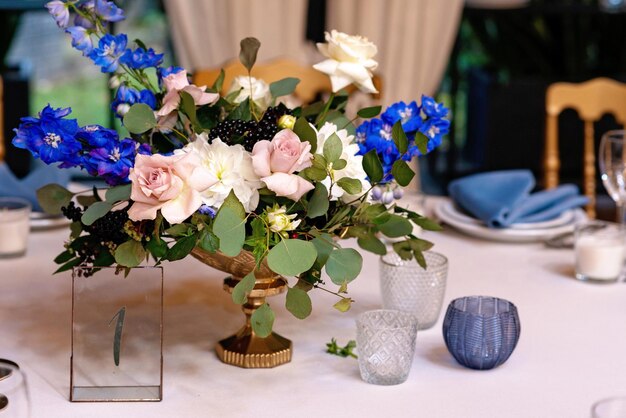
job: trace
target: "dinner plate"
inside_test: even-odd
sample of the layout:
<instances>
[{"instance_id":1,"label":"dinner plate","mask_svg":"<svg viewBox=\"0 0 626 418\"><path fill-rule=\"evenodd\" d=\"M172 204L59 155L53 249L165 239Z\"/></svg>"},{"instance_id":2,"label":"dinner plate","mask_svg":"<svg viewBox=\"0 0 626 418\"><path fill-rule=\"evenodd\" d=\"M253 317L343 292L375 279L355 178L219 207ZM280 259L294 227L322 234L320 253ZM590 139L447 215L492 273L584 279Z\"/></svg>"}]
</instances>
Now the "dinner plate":
<instances>
[{"instance_id":1,"label":"dinner plate","mask_svg":"<svg viewBox=\"0 0 626 418\"><path fill-rule=\"evenodd\" d=\"M452 201L442 201L435 208L435 214L442 221L460 231L469 235L479 238L496 241L521 243L526 242L536 242L543 241L557 235L573 232L575 224L587 218L584 212L580 209L571 209L552 221L540 222L533 224L522 224L522 228L489 228L483 222L470 217L464 214L458 210Z\"/></svg>"},{"instance_id":2,"label":"dinner plate","mask_svg":"<svg viewBox=\"0 0 626 418\"><path fill-rule=\"evenodd\" d=\"M63 215L51 215L41 212L31 212L30 219L30 228L34 231L51 229L63 227L68 226L72 222Z\"/></svg>"}]
</instances>

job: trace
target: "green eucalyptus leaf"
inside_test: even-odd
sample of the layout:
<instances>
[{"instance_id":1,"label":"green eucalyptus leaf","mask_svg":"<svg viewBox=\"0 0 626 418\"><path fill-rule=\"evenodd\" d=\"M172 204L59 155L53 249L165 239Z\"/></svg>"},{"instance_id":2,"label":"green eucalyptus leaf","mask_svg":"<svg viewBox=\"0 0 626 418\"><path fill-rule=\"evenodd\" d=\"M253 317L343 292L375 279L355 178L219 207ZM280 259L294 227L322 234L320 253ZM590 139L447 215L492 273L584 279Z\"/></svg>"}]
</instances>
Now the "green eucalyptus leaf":
<instances>
[{"instance_id":1,"label":"green eucalyptus leaf","mask_svg":"<svg viewBox=\"0 0 626 418\"><path fill-rule=\"evenodd\" d=\"M392 167L392 174L398 184L403 187L408 186L411 181L415 175L414 172L404 160L396 160Z\"/></svg>"},{"instance_id":2,"label":"green eucalyptus leaf","mask_svg":"<svg viewBox=\"0 0 626 418\"><path fill-rule=\"evenodd\" d=\"M341 285L345 282L349 282L355 279L361 271L363 259L359 252L351 248L340 248L332 251L325 265L325 270L328 275L335 284Z\"/></svg>"},{"instance_id":3,"label":"green eucalyptus leaf","mask_svg":"<svg viewBox=\"0 0 626 418\"><path fill-rule=\"evenodd\" d=\"M192 96L188 92L184 91L179 92L181 98L180 105L180 109L189 119L192 124L195 124L197 119L196 109L196 105L194 100Z\"/></svg>"},{"instance_id":4,"label":"green eucalyptus leaf","mask_svg":"<svg viewBox=\"0 0 626 418\"><path fill-rule=\"evenodd\" d=\"M299 288L288 288L286 299L286 306L287 310L293 314L296 318L300 319L304 319L310 315L312 308L311 300L307 292Z\"/></svg>"},{"instance_id":5,"label":"green eucalyptus leaf","mask_svg":"<svg viewBox=\"0 0 626 418\"><path fill-rule=\"evenodd\" d=\"M315 218L324 215L328 212L329 204L329 200L328 191L325 186L321 183L316 183L315 188L309 202L307 213L308 218Z\"/></svg>"},{"instance_id":6,"label":"green eucalyptus leaf","mask_svg":"<svg viewBox=\"0 0 626 418\"><path fill-rule=\"evenodd\" d=\"M157 126L157 121L155 117L154 112L149 106L143 103L138 103L131 106L127 113L123 116L123 124L130 133L135 134L141 134Z\"/></svg>"},{"instance_id":7,"label":"green eucalyptus leaf","mask_svg":"<svg viewBox=\"0 0 626 418\"><path fill-rule=\"evenodd\" d=\"M141 243L134 240L130 240L123 243L116 248L114 256L115 256L115 261L120 265L126 267L135 267L139 265L146 257L146 253Z\"/></svg>"},{"instance_id":8,"label":"green eucalyptus leaf","mask_svg":"<svg viewBox=\"0 0 626 418\"><path fill-rule=\"evenodd\" d=\"M78 204L84 207L87 207L100 200L97 199L97 198L92 195L77 195L76 198L76 202L77 200Z\"/></svg>"},{"instance_id":9,"label":"green eucalyptus leaf","mask_svg":"<svg viewBox=\"0 0 626 418\"><path fill-rule=\"evenodd\" d=\"M443 227L438 223L426 217L414 216L415 217L410 216L409 217L415 224L419 226L425 230L432 231L439 231L443 230Z\"/></svg>"},{"instance_id":10,"label":"green eucalyptus leaf","mask_svg":"<svg viewBox=\"0 0 626 418\"><path fill-rule=\"evenodd\" d=\"M373 253L379 255L385 255L387 252L385 244L379 239L373 235L369 235L367 236L358 238L357 242L359 246L365 250Z\"/></svg>"},{"instance_id":11,"label":"green eucalyptus leaf","mask_svg":"<svg viewBox=\"0 0 626 418\"><path fill-rule=\"evenodd\" d=\"M126 307L122 307L111 320L109 324L117 318L114 335L113 348L114 365L119 366L120 361L120 357L122 337L123 330L126 310Z\"/></svg>"},{"instance_id":12,"label":"green eucalyptus leaf","mask_svg":"<svg viewBox=\"0 0 626 418\"><path fill-rule=\"evenodd\" d=\"M402 121L397 121L392 128L392 138L401 155L404 154L408 151L408 139L404 130L402 126Z\"/></svg>"},{"instance_id":13,"label":"green eucalyptus leaf","mask_svg":"<svg viewBox=\"0 0 626 418\"><path fill-rule=\"evenodd\" d=\"M383 178L384 173L383 168L378 155L375 149L372 149L364 155L362 163L363 164L363 168L370 180L370 182L374 184L380 182Z\"/></svg>"},{"instance_id":14,"label":"green eucalyptus leaf","mask_svg":"<svg viewBox=\"0 0 626 418\"><path fill-rule=\"evenodd\" d=\"M103 201L105 202L96 202L89 206L86 210L81 217L81 222L85 225L91 225L97 220L108 213L112 208L113 204L110 202Z\"/></svg>"},{"instance_id":15,"label":"green eucalyptus leaf","mask_svg":"<svg viewBox=\"0 0 626 418\"><path fill-rule=\"evenodd\" d=\"M131 184L125 184L127 185L122 185L114 187L107 189L105 196L105 201L112 203L123 201L130 199L131 189Z\"/></svg>"},{"instance_id":16,"label":"green eucalyptus leaf","mask_svg":"<svg viewBox=\"0 0 626 418\"><path fill-rule=\"evenodd\" d=\"M275 314L266 302L253 312L250 319L252 328L254 333L258 336L262 338L269 336L272 332L273 323L275 318Z\"/></svg>"},{"instance_id":17,"label":"green eucalyptus leaf","mask_svg":"<svg viewBox=\"0 0 626 418\"><path fill-rule=\"evenodd\" d=\"M343 145L339 137L334 133L325 141L323 149L323 155L329 163L333 163L341 157L343 149Z\"/></svg>"},{"instance_id":18,"label":"green eucalyptus leaf","mask_svg":"<svg viewBox=\"0 0 626 418\"><path fill-rule=\"evenodd\" d=\"M357 113L357 115L361 118L367 119L372 118L380 114L382 107L380 106L371 106L373 107L368 107L360 109Z\"/></svg>"},{"instance_id":19,"label":"green eucalyptus leaf","mask_svg":"<svg viewBox=\"0 0 626 418\"><path fill-rule=\"evenodd\" d=\"M239 59L246 69L250 72L255 63L257 58L257 54L261 44L259 40L253 37L247 37L242 39L240 43L240 50Z\"/></svg>"},{"instance_id":20,"label":"green eucalyptus leaf","mask_svg":"<svg viewBox=\"0 0 626 418\"><path fill-rule=\"evenodd\" d=\"M288 95L293 93L296 87L300 80L296 78L289 77L273 82L269 85L271 96L275 98Z\"/></svg>"},{"instance_id":21,"label":"green eucalyptus leaf","mask_svg":"<svg viewBox=\"0 0 626 418\"><path fill-rule=\"evenodd\" d=\"M70 238L73 239L79 237L82 232L82 223L79 221L75 221L70 224L70 232L71 230Z\"/></svg>"},{"instance_id":22,"label":"green eucalyptus leaf","mask_svg":"<svg viewBox=\"0 0 626 418\"><path fill-rule=\"evenodd\" d=\"M180 224L176 224L166 229L164 232L169 235L175 237L187 236L191 233L192 229L191 225L187 223L182 223Z\"/></svg>"},{"instance_id":23,"label":"green eucalyptus leaf","mask_svg":"<svg viewBox=\"0 0 626 418\"><path fill-rule=\"evenodd\" d=\"M206 228L202 230L202 232L198 244L202 249L209 252L214 253L219 249L219 240L217 236Z\"/></svg>"},{"instance_id":24,"label":"green eucalyptus leaf","mask_svg":"<svg viewBox=\"0 0 626 418\"><path fill-rule=\"evenodd\" d=\"M303 116L297 119L293 129L294 133L299 137L302 142L306 141L311 144L311 148L310 152L314 154L316 152L317 144L317 135L314 129L310 125L308 121Z\"/></svg>"},{"instance_id":25,"label":"green eucalyptus leaf","mask_svg":"<svg viewBox=\"0 0 626 418\"><path fill-rule=\"evenodd\" d=\"M213 233L218 237L221 251L225 254L233 257L238 255L242 249L245 239L245 218L243 218L232 208L222 206L216 215L213 226Z\"/></svg>"},{"instance_id":26,"label":"green eucalyptus leaf","mask_svg":"<svg viewBox=\"0 0 626 418\"><path fill-rule=\"evenodd\" d=\"M191 234L193 235L186 236L179 239L176 242L169 250L167 254L167 260L172 261L180 260L188 255L192 251L196 244L197 238L197 234Z\"/></svg>"},{"instance_id":27,"label":"green eucalyptus leaf","mask_svg":"<svg viewBox=\"0 0 626 418\"><path fill-rule=\"evenodd\" d=\"M62 213L61 208L67 206L75 194L65 188L57 184L49 184L38 189L36 193L38 201L44 212L49 214L58 215Z\"/></svg>"},{"instance_id":28,"label":"green eucalyptus leaf","mask_svg":"<svg viewBox=\"0 0 626 418\"><path fill-rule=\"evenodd\" d=\"M158 237L156 237L148 241L146 245L146 249L150 252L155 259L161 259L167 255L169 249L167 243Z\"/></svg>"},{"instance_id":29,"label":"green eucalyptus leaf","mask_svg":"<svg viewBox=\"0 0 626 418\"><path fill-rule=\"evenodd\" d=\"M221 207L226 207L231 209L242 219L246 217L245 209L241 202L237 198L232 188L224 201Z\"/></svg>"},{"instance_id":30,"label":"green eucalyptus leaf","mask_svg":"<svg viewBox=\"0 0 626 418\"><path fill-rule=\"evenodd\" d=\"M313 265L317 257L317 252L314 244L310 242L296 239L283 240L271 249L268 254L267 259L268 265L272 271L285 276L296 276L310 269Z\"/></svg>"},{"instance_id":31,"label":"green eucalyptus leaf","mask_svg":"<svg viewBox=\"0 0 626 418\"><path fill-rule=\"evenodd\" d=\"M405 236L411 234L413 229L411 222L407 219L399 215L391 214L386 222L380 225L379 226L379 230L386 236L391 238L395 238Z\"/></svg>"},{"instance_id":32,"label":"green eucalyptus leaf","mask_svg":"<svg viewBox=\"0 0 626 418\"><path fill-rule=\"evenodd\" d=\"M250 104L250 100L244 100L234 109L228 115L227 119L232 120L243 120L248 121L252 119L252 116Z\"/></svg>"},{"instance_id":33,"label":"green eucalyptus leaf","mask_svg":"<svg viewBox=\"0 0 626 418\"><path fill-rule=\"evenodd\" d=\"M362 183L357 179L347 177L343 177L337 181L337 185L349 194L354 195L358 194L362 192Z\"/></svg>"},{"instance_id":34,"label":"green eucalyptus leaf","mask_svg":"<svg viewBox=\"0 0 626 418\"><path fill-rule=\"evenodd\" d=\"M241 305L247 302L247 297L250 292L254 289L256 279L253 271L252 271L239 281L233 289L232 295L232 299L234 303Z\"/></svg>"},{"instance_id":35,"label":"green eucalyptus leaf","mask_svg":"<svg viewBox=\"0 0 626 418\"><path fill-rule=\"evenodd\" d=\"M222 89L225 76L225 72L223 68L222 70L221 68L220 73L215 81L211 87L212 90L216 92L220 92Z\"/></svg>"},{"instance_id":36,"label":"green eucalyptus leaf","mask_svg":"<svg viewBox=\"0 0 626 418\"><path fill-rule=\"evenodd\" d=\"M330 254L334 249L335 247L332 236L329 234L322 234L311 241L316 248L317 254L316 260L314 265L317 269L321 269L326 263Z\"/></svg>"},{"instance_id":37,"label":"green eucalyptus leaf","mask_svg":"<svg viewBox=\"0 0 626 418\"><path fill-rule=\"evenodd\" d=\"M333 305L333 307L341 312L346 312L351 308L352 300L349 298L342 298L342 299Z\"/></svg>"}]
</instances>

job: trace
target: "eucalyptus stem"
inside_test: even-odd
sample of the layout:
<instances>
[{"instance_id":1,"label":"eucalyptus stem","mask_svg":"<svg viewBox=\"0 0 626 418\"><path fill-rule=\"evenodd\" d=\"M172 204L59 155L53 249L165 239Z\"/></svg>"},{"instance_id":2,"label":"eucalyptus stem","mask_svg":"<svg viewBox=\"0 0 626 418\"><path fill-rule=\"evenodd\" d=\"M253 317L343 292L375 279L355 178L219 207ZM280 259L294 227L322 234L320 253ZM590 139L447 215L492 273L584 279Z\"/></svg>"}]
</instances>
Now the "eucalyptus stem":
<instances>
[{"instance_id":1,"label":"eucalyptus stem","mask_svg":"<svg viewBox=\"0 0 626 418\"><path fill-rule=\"evenodd\" d=\"M323 110L318 116L316 120L316 124L319 129L319 123L324 120L326 116L335 97L335 93L333 91L330 95L329 99L326 104Z\"/></svg>"},{"instance_id":2,"label":"eucalyptus stem","mask_svg":"<svg viewBox=\"0 0 626 418\"><path fill-rule=\"evenodd\" d=\"M354 302L354 300L348 297L342 296L340 293L332 291L320 286L317 284L313 284L313 286L314 288L322 290L326 292L334 295L342 299L347 299L351 301L352 302Z\"/></svg>"}]
</instances>

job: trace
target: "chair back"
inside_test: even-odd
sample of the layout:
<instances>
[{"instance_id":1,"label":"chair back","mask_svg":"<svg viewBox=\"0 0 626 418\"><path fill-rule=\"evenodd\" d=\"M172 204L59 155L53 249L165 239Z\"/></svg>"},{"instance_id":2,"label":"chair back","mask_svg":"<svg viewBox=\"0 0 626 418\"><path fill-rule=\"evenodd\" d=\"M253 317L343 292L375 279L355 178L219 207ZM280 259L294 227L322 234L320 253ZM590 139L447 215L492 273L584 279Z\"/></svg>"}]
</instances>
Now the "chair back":
<instances>
[{"instance_id":1,"label":"chair back","mask_svg":"<svg viewBox=\"0 0 626 418\"><path fill-rule=\"evenodd\" d=\"M296 87L294 95L304 103L311 103L319 93L331 92L331 85L329 77L327 75L316 70L311 66L304 66L290 59L282 58L266 63L257 63L252 69L250 76L261 79L269 84L276 81L289 77L294 77L301 80ZM235 77L249 74L246 69L237 59L228 63L223 67L225 76L221 93L226 95ZM197 85L212 85L219 75L221 68L213 69L201 69L196 71L193 75L193 83ZM374 75L374 84L380 93L380 79Z\"/></svg>"},{"instance_id":2,"label":"chair back","mask_svg":"<svg viewBox=\"0 0 626 418\"><path fill-rule=\"evenodd\" d=\"M583 192L591 200L586 209L589 217L595 218L596 163L594 140L594 122L600 120L604 114L611 113L619 124L626 125L626 85L607 78L597 78L581 83L570 83L560 82L552 84L548 87L546 95L546 129L544 163L544 184L546 188L552 188L558 186L560 165L558 139L558 116L563 110L571 108L575 110L584 123L583 180Z\"/></svg>"}]
</instances>

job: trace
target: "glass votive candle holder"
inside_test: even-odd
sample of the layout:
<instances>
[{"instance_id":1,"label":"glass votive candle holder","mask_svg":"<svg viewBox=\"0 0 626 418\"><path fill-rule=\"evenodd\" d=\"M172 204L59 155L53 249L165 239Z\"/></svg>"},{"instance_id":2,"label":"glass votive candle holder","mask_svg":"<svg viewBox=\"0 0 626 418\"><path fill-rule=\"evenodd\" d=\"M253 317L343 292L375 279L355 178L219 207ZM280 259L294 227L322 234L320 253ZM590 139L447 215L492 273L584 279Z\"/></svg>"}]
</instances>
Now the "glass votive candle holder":
<instances>
[{"instance_id":1,"label":"glass votive candle holder","mask_svg":"<svg viewBox=\"0 0 626 418\"><path fill-rule=\"evenodd\" d=\"M620 276L624 262L624 256L626 252L626 229L620 224L601 221L590 221L576 226L575 232L575 260L576 278L580 280L599 282L615 282Z\"/></svg>"},{"instance_id":2,"label":"glass votive candle holder","mask_svg":"<svg viewBox=\"0 0 626 418\"><path fill-rule=\"evenodd\" d=\"M446 286L448 267L448 260L444 255L431 251L423 252L427 266L425 270L414 260L403 260L394 252L381 257L380 262L380 283L382 299L384 309L406 311L414 314L417 318L420 330L431 328L436 322L441 312Z\"/></svg>"},{"instance_id":3,"label":"glass votive candle holder","mask_svg":"<svg viewBox=\"0 0 626 418\"><path fill-rule=\"evenodd\" d=\"M493 297L483 296L471 296L455 299L449 305L443 322L443 334L446 345L449 351L460 364L469 368L481 370L491 369L500 365L506 361L512 353L519 339L521 329L517 308L509 301Z\"/></svg>"},{"instance_id":4,"label":"glass votive candle holder","mask_svg":"<svg viewBox=\"0 0 626 418\"><path fill-rule=\"evenodd\" d=\"M592 407L592 418L626 418L626 396L619 396L615 397L603 399L595 403Z\"/></svg>"},{"instance_id":5,"label":"glass votive candle holder","mask_svg":"<svg viewBox=\"0 0 626 418\"><path fill-rule=\"evenodd\" d=\"M406 381L410 371L413 360L418 326L417 319L411 313L392 310L376 310L363 313L357 318L357 338L358 362L361 376L363 380L369 383L381 385L395 385Z\"/></svg>"},{"instance_id":6,"label":"glass votive candle holder","mask_svg":"<svg viewBox=\"0 0 626 418\"><path fill-rule=\"evenodd\" d=\"M30 409L28 391L25 375L21 371L17 364L8 360L0 359L0 417L4 418L21 417L29 417L29 411Z\"/></svg>"},{"instance_id":7,"label":"glass votive candle holder","mask_svg":"<svg viewBox=\"0 0 626 418\"><path fill-rule=\"evenodd\" d=\"M31 205L27 200L15 197L8 197L4 198L0 198L0 258L18 257L24 255L26 251L29 231L30 229L30 219Z\"/></svg>"}]
</instances>

